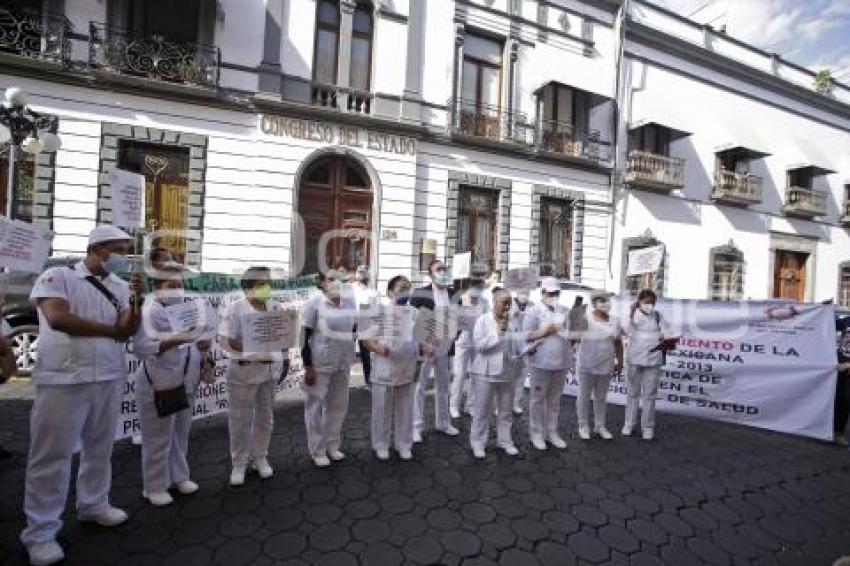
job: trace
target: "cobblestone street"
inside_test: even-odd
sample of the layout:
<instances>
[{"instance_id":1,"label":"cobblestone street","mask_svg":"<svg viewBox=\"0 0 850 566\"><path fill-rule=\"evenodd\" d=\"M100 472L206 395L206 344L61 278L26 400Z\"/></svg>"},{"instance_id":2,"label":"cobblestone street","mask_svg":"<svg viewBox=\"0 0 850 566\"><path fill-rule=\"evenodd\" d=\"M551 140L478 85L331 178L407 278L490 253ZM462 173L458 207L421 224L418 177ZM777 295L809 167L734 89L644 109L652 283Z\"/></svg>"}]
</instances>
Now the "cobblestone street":
<instances>
[{"instance_id":1,"label":"cobblestone street","mask_svg":"<svg viewBox=\"0 0 850 566\"><path fill-rule=\"evenodd\" d=\"M73 494L61 538L70 564L173 565L365 564L379 566L402 564L552 565L587 564L778 564L827 565L850 549L850 452L819 442L730 425L661 414L657 439L649 443L616 435L615 440L582 442L575 437L573 398L565 397L562 424L570 434L568 450L537 453L528 444L525 417L514 427L522 454L514 460L491 447L485 462L474 462L467 441L469 419L461 419L462 436L455 439L431 432L414 451L414 462L377 462L369 447L369 392L353 388L343 447L349 458L327 470L315 469L306 455L302 407L298 400L278 405L270 459L276 476L264 482L252 474L243 489L226 486L229 471L226 417L220 415L195 423L190 446L193 475L202 488L195 496L178 497L174 506L156 509L142 501L139 447L121 441L114 451L112 503L131 512L129 523L113 530L78 524L73 513ZM0 464L0 563L25 564L24 550L16 538L22 526L22 501L29 401L0 400L0 442L15 455ZM622 408L610 408L610 430L621 428Z\"/></svg>"}]
</instances>

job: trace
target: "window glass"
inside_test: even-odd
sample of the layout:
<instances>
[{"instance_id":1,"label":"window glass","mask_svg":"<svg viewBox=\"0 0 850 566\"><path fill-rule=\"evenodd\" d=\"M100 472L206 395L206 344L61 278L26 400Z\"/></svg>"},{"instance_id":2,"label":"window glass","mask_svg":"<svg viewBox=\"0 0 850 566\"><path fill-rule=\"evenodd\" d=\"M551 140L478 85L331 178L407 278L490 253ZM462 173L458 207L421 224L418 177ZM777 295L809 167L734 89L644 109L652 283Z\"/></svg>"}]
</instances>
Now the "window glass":
<instances>
[{"instance_id":1,"label":"window glass","mask_svg":"<svg viewBox=\"0 0 850 566\"><path fill-rule=\"evenodd\" d=\"M358 33L367 34L371 35L372 21L371 15L367 7L360 5L355 11L353 17L353 32Z\"/></svg>"},{"instance_id":2,"label":"window glass","mask_svg":"<svg viewBox=\"0 0 850 566\"><path fill-rule=\"evenodd\" d=\"M333 26L337 26L339 22L339 13L337 3L329 0L322 0L319 5L318 10L318 23Z\"/></svg>"},{"instance_id":3,"label":"window glass","mask_svg":"<svg viewBox=\"0 0 850 566\"><path fill-rule=\"evenodd\" d=\"M465 39L463 48L464 56L477 59L492 64L501 66L502 60L502 44L496 41L468 33Z\"/></svg>"},{"instance_id":4,"label":"window glass","mask_svg":"<svg viewBox=\"0 0 850 566\"><path fill-rule=\"evenodd\" d=\"M846 307L850 307L850 265L843 265L840 269L840 273L837 303L841 306Z\"/></svg>"},{"instance_id":5,"label":"window glass","mask_svg":"<svg viewBox=\"0 0 850 566\"><path fill-rule=\"evenodd\" d=\"M364 91L369 90L370 64L370 57L371 39L357 37L353 37L351 45L351 62L350 77L351 87L355 89Z\"/></svg>"},{"instance_id":6,"label":"window glass","mask_svg":"<svg viewBox=\"0 0 850 566\"><path fill-rule=\"evenodd\" d=\"M336 79L335 73L337 56L337 33L329 30L320 29L317 31L316 52L315 81L325 84L336 84Z\"/></svg>"}]
</instances>

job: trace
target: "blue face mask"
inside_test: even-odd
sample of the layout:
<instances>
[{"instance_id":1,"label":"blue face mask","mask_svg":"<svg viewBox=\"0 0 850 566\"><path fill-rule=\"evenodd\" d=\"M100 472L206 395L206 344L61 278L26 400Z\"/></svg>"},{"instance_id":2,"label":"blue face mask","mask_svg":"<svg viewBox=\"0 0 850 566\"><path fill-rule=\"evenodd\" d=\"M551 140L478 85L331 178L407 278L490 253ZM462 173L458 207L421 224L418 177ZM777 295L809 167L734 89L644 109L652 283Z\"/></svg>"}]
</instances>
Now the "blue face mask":
<instances>
[{"instance_id":1,"label":"blue face mask","mask_svg":"<svg viewBox=\"0 0 850 566\"><path fill-rule=\"evenodd\" d=\"M110 253L106 260L103 263L103 267L107 272L114 273L124 273L129 271L130 261L127 256L115 253Z\"/></svg>"},{"instance_id":2,"label":"blue face mask","mask_svg":"<svg viewBox=\"0 0 850 566\"><path fill-rule=\"evenodd\" d=\"M396 305L401 306L405 306L407 305L409 300L409 296L405 294L405 295L400 296L396 297L395 302Z\"/></svg>"},{"instance_id":3,"label":"blue face mask","mask_svg":"<svg viewBox=\"0 0 850 566\"><path fill-rule=\"evenodd\" d=\"M435 282L440 285L447 286L450 284L451 280L450 276L447 271L440 271L435 274L434 279Z\"/></svg>"}]
</instances>

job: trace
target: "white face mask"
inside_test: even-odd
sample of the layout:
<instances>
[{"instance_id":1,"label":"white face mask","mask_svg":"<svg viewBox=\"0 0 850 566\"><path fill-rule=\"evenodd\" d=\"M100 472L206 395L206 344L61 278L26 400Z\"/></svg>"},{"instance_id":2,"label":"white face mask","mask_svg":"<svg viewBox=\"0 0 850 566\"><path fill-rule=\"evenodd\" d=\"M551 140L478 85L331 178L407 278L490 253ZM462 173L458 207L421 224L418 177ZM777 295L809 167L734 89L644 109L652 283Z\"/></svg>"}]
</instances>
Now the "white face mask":
<instances>
[{"instance_id":1,"label":"white face mask","mask_svg":"<svg viewBox=\"0 0 850 566\"><path fill-rule=\"evenodd\" d=\"M542 303L546 306L550 307L555 305L557 302L558 297L553 295L553 296L544 295L542 298Z\"/></svg>"},{"instance_id":2,"label":"white face mask","mask_svg":"<svg viewBox=\"0 0 850 566\"><path fill-rule=\"evenodd\" d=\"M639 306L640 309L644 314L649 315L654 312L655 308L654 304L648 303L644 303Z\"/></svg>"},{"instance_id":3,"label":"white face mask","mask_svg":"<svg viewBox=\"0 0 850 566\"><path fill-rule=\"evenodd\" d=\"M167 306L179 304L184 301L184 293L183 289L167 289L160 292L157 298L162 304Z\"/></svg>"}]
</instances>

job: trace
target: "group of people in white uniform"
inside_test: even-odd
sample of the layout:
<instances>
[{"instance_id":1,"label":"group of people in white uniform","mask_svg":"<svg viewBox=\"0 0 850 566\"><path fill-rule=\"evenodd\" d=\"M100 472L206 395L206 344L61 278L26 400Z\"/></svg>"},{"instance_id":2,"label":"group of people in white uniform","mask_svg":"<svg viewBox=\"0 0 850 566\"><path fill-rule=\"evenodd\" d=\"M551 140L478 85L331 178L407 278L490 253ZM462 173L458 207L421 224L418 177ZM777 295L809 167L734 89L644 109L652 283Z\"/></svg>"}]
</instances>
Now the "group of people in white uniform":
<instances>
[{"instance_id":1,"label":"group of people in white uniform","mask_svg":"<svg viewBox=\"0 0 850 566\"><path fill-rule=\"evenodd\" d=\"M491 421L496 420L496 443L508 456L519 453L512 432L513 414L521 413L526 375L529 379L529 438L535 450L567 447L558 422L567 372L576 368L579 385L577 408L579 437L611 439L604 416L609 381L624 365L623 337L628 336L627 365L628 401L623 435L632 434L642 405L641 429L644 440L654 437L654 407L662 356L655 348L667 334L652 291L642 291L625 322L612 317L610 295L595 291L579 326L559 302L560 287L554 278L542 279L540 302L531 302L527 292L512 293L494 286L485 300L482 281L456 292L443 262L435 261L428 267L429 285L415 289L404 275L391 278L384 295L370 305L367 318L338 271L329 271L320 277L320 293L311 298L301 312L304 412L309 456L318 468L343 460L343 426L348 409L350 376L358 339L371 356L371 443L377 459L388 460L392 448L401 460L410 460L425 431L425 392L434 382L434 429L452 437L460 433L453 424L464 410L472 415L468 442L475 459L485 458ZM110 527L125 522L128 514L110 504L111 454L126 372L125 350L128 340L140 362L136 375L142 442L143 497L157 507L174 502L170 490L189 495L199 489L191 479L187 456L192 400L199 383L214 379L207 353L212 339L173 330L165 308L183 302L183 268L161 250L150 258L157 274L152 290L145 298L141 275L133 275L128 283L115 274L127 271L131 237L116 227L100 225L91 232L86 258L73 267L50 267L38 279L30 296L39 310L39 359L33 374L35 389L24 503L27 524L21 536L33 564L52 564L65 558L57 539L68 491L73 453L80 451L76 496L78 519ZM253 266L241 278L242 296L226 307L216 338L230 359L226 373L232 486L243 485L250 469L263 479L274 475L268 457L276 385L289 373L289 351L253 352L245 348L247 314L283 308L273 297L269 269ZM416 321L428 311L443 312L459 304L469 321L452 340L431 342L415 333ZM591 396L595 407L592 430L587 417Z\"/></svg>"}]
</instances>

